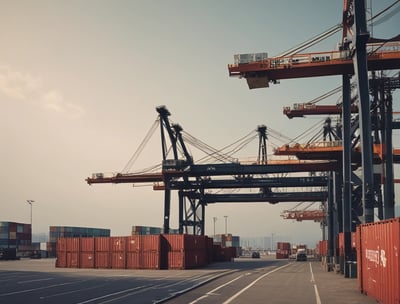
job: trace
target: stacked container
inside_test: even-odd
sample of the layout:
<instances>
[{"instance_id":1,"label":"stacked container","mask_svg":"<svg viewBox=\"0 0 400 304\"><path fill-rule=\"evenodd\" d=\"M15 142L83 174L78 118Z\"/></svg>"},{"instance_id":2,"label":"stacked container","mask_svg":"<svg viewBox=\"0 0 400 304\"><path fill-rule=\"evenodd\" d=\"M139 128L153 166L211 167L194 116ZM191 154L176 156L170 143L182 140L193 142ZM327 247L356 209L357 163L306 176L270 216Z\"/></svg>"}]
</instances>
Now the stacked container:
<instances>
[{"instance_id":1,"label":"stacked container","mask_svg":"<svg viewBox=\"0 0 400 304\"><path fill-rule=\"evenodd\" d=\"M358 269L358 277L359 287L362 292L377 299L381 303L400 303L400 218L396 218L383 221L366 224L357 227L356 236Z\"/></svg>"},{"instance_id":2,"label":"stacked container","mask_svg":"<svg viewBox=\"0 0 400 304\"><path fill-rule=\"evenodd\" d=\"M199 236L183 234L177 235L166 235L168 234L162 236L166 239L167 250L168 252L168 269L188 269L193 268L204 267L207 263L207 253L206 238L203 236Z\"/></svg>"},{"instance_id":3,"label":"stacked container","mask_svg":"<svg viewBox=\"0 0 400 304\"><path fill-rule=\"evenodd\" d=\"M110 254L111 250L110 241L110 237L96 237L95 240L95 268L100 268L104 269L111 268L111 259Z\"/></svg>"},{"instance_id":4,"label":"stacked container","mask_svg":"<svg viewBox=\"0 0 400 304\"><path fill-rule=\"evenodd\" d=\"M95 264L95 239L93 238L80 238L80 268L94 268Z\"/></svg>"},{"instance_id":5,"label":"stacked container","mask_svg":"<svg viewBox=\"0 0 400 304\"><path fill-rule=\"evenodd\" d=\"M111 268L116 269L125 269L126 267L126 247L127 237L112 237L110 238L111 250Z\"/></svg>"},{"instance_id":6,"label":"stacked container","mask_svg":"<svg viewBox=\"0 0 400 304\"><path fill-rule=\"evenodd\" d=\"M2 251L8 253L3 256L11 259L17 256L23 256L26 254L30 255L32 249L31 246L32 245L31 238L31 225L27 224L12 222L0 222L0 248Z\"/></svg>"}]
</instances>

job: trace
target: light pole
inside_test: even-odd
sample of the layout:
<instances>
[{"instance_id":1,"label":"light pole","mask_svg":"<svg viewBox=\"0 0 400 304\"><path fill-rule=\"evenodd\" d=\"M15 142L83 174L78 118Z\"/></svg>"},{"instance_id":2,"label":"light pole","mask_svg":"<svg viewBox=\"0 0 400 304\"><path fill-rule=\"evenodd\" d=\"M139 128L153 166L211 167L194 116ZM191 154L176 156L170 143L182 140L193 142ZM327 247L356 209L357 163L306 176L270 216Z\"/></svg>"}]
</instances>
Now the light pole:
<instances>
[{"instance_id":1,"label":"light pole","mask_svg":"<svg viewBox=\"0 0 400 304\"><path fill-rule=\"evenodd\" d=\"M27 200L27 202L30 206L30 217L31 231L31 235L33 231L32 228L32 209L34 201L35 200Z\"/></svg>"},{"instance_id":2,"label":"light pole","mask_svg":"<svg viewBox=\"0 0 400 304\"><path fill-rule=\"evenodd\" d=\"M227 235L227 220L228 216L224 216L225 220L225 235Z\"/></svg>"},{"instance_id":3,"label":"light pole","mask_svg":"<svg viewBox=\"0 0 400 304\"><path fill-rule=\"evenodd\" d=\"M215 226L217 219L217 217L213 217L214 230L214 234L213 234L215 238L216 233L215 235Z\"/></svg>"}]
</instances>

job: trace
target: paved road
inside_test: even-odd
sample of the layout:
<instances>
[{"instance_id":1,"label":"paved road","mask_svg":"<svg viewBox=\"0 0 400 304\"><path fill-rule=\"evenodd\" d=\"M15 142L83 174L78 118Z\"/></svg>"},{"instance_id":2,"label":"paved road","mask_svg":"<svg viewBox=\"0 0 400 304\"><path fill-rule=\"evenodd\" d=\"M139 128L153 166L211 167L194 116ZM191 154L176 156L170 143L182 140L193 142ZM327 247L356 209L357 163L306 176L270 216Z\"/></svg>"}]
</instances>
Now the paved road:
<instances>
[{"instance_id":1,"label":"paved road","mask_svg":"<svg viewBox=\"0 0 400 304\"><path fill-rule=\"evenodd\" d=\"M298 262L265 258L257 259L241 258L232 263L218 263L204 269L190 270L115 270L85 269L62 269L54 267L55 259L8 261L0 261L0 303L22 303L39 304L55 303L59 304L114 303L172 303L177 304L198 303L202 304L213 303L235 304L242 303L308 303L327 304L334 303L371 304L377 302L357 291L357 281L353 279L346 279L339 275L323 272L320 262Z\"/></svg>"}]
</instances>

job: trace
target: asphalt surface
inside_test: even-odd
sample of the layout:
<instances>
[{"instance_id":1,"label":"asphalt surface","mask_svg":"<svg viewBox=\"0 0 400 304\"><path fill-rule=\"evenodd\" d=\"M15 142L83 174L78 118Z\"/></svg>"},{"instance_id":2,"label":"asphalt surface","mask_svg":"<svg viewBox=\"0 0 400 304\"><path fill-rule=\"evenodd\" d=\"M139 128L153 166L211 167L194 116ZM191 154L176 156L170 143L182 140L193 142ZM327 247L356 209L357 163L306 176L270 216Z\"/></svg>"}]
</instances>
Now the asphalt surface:
<instances>
[{"instance_id":1,"label":"asphalt surface","mask_svg":"<svg viewBox=\"0 0 400 304\"><path fill-rule=\"evenodd\" d=\"M75 269L55 268L55 259L8 261L0 261L0 303L55 303L59 304L70 303L183 303L282 303L324 303L358 303L362 304L377 303L374 299L360 293L357 288L357 279L348 279L338 274L324 272L319 262L296 262L262 257L261 259L242 258L226 263L216 263L204 269L186 270L127 270Z\"/></svg>"}]
</instances>

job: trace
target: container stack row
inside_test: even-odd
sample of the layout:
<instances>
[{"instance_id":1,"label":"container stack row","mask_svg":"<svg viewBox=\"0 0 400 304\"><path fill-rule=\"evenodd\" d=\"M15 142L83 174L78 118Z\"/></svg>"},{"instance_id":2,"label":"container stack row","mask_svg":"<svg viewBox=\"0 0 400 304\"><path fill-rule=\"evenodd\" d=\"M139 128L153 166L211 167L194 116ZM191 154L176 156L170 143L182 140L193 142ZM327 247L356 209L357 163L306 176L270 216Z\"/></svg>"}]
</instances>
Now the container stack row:
<instances>
[{"instance_id":1,"label":"container stack row","mask_svg":"<svg viewBox=\"0 0 400 304\"><path fill-rule=\"evenodd\" d=\"M126 237L103 237L81 238L60 238L57 243L57 254L56 267L77 268L144 269L183 269L200 268L205 266L214 260L214 246L212 240L205 236L198 236L182 234L160 235L134 235ZM219 261L231 260L235 255L226 253L227 249L220 249L224 251L221 258L221 251L217 254Z\"/></svg>"}]
</instances>

